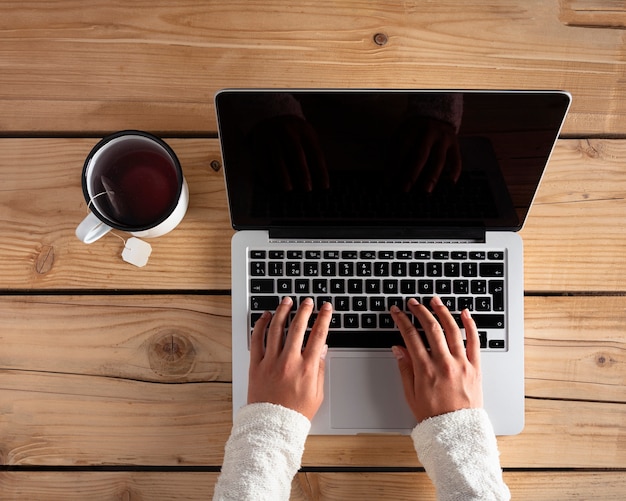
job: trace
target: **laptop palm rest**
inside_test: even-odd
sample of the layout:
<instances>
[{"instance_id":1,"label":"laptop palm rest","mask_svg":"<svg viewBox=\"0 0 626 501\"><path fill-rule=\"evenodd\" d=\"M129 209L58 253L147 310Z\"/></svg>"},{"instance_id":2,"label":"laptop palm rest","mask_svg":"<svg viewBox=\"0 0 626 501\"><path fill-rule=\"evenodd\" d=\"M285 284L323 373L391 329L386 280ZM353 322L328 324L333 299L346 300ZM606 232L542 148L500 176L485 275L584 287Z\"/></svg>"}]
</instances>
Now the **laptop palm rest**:
<instances>
[{"instance_id":1,"label":"laptop palm rest","mask_svg":"<svg viewBox=\"0 0 626 501\"><path fill-rule=\"evenodd\" d=\"M389 357L347 357L335 356L330 359L329 377L332 382L329 398L331 427L338 429L355 429L388 431L413 429L416 421L404 399L402 384L396 360Z\"/></svg>"}]
</instances>

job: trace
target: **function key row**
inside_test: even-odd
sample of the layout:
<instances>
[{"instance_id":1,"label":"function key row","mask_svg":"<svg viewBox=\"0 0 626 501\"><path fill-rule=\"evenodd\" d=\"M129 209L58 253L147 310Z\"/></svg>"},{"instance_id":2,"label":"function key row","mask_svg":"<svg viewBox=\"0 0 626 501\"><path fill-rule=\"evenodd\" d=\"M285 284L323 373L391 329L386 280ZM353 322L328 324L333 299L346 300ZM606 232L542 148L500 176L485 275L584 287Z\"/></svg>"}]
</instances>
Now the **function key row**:
<instances>
[{"instance_id":1,"label":"function key row","mask_svg":"<svg viewBox=\"0 0 626 501\"><path fill-rule=\"evenodd\" d=\"M385 260L410 260L414 259L421 260L445 260L449 259L456 260L502 260L504 257L504 251L411 251L407 250L397 251L385 251L327 250L323 251L315 250L290 250L286 251L280 250L251 250L249 256L253 259L322 259L331 260L338 259L355 260L359 259L364 260L372 260L376 259Z\"/></svg>"}]
</instances>

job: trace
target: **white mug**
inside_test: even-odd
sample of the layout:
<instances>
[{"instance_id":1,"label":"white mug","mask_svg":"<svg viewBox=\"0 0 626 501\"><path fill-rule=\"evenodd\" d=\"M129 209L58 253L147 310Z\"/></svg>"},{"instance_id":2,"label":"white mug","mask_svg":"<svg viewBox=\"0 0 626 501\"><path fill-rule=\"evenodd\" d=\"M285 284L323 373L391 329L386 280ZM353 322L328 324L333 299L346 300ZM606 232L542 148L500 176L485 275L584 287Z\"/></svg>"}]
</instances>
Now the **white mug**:
<instances>
[{"instance_id":1,"label":"white mug","mask_svg":"<svg viewBox=\"0 0 626 501\"><path fill-rule=\"evenodd\" d=\"M82 178L83 193L91 212L77 227L76 236L85 243L93 243L114 228L129 233L134 236L148 238L161 236L173 230L182 220L188 207L189 194L180 163L173 150L162 140L146 132L129 130L115 133L102 139L91 151L84 163Z\"/></svg>"}]
</instances>

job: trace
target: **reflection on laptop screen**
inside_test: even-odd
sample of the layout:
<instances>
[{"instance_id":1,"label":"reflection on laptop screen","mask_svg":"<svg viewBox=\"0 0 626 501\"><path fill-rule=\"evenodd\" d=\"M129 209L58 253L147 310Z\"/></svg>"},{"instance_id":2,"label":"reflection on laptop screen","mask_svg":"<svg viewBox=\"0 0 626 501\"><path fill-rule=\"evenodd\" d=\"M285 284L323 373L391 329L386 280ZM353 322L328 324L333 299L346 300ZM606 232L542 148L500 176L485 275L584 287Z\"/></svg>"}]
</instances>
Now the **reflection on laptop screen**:
<instances>
[{"instance_id":1,"label":"reflection on laptop screen","mask_svg":"<svg viewBox=\"0 0 626 501\"><path fill-rule=\"evenodd\" d=\"M527 214L569 102L567 97L559 93L470 91L466 92L423 91L308 91L288 91L226 92L218 94L218 115L232 219L235 229L330 226L345 227L477 227L485 229L520 229Z\"/></svg>"}]
</instances>

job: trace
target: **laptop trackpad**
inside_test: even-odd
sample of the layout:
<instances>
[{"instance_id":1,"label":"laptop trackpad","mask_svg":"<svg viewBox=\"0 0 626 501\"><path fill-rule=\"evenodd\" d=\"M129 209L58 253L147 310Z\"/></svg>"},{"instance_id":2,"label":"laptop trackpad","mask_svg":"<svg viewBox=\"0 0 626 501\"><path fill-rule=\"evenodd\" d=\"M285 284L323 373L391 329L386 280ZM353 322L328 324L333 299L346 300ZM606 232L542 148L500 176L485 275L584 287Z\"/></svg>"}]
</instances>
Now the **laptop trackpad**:
<instances>
[{"instance_id":1,"label":"laptop trackpad","mask_svg":"<svg viewBox=\"0 0 626 501\"><path fill-rule=\"evenodd\" d=\"M416 420L405 402L401 380L396 359L387 357L339 357L330 358L330 412L332 428L347 429L397 430L410 429L415 426Z\"/></svg>"}]
</instances>

